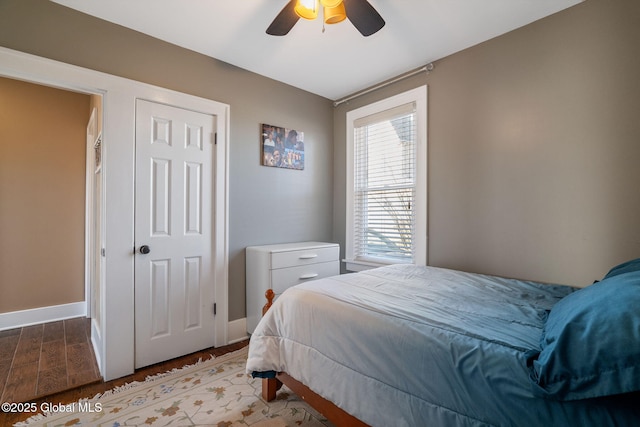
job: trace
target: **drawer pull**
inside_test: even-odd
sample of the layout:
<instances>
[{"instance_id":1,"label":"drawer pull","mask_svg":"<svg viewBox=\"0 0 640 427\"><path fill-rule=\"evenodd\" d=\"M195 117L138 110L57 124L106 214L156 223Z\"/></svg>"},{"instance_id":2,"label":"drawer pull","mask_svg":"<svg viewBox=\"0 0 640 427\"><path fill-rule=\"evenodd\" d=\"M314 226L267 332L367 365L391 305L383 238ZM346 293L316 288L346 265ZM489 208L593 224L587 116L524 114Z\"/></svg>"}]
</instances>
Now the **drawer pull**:
<instances>
[{"instance_id":1,"label":"drawer pull","mask_svg":"<svg viewBox=\"0 0 640 427\"><path fill-rule=\"evenodd\" d=\"M304 274L299 277L299 279L310 279L314 278L318 276L318 273L312 273L308 274Z\"/></svg>"},{"instance_id":2,"label":"drawer pull","mask_svg":"<svg viewBox=\"0 0 640 427\"><path fill-rule=\"evenodd\" d=\"M304 254L299 256L299 259L312 259L317 257L319 255L315 254Z\"/></svg>"}]
</instances>

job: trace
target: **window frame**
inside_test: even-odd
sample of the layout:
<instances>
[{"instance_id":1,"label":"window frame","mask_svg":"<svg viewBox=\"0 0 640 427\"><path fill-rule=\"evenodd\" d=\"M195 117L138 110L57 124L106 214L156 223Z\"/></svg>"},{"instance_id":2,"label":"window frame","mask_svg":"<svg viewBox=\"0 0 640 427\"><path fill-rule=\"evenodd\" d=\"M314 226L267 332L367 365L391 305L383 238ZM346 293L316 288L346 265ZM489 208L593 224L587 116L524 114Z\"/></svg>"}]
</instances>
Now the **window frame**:
<instances>
[{"instance_id":1,"label":"window frame","mask_svg":"<svg viewBox=\"0 0 640 427\"><path fill-rule=\"evenodd\" d=\"M354 233L355 209L354 187L355 175L355 122L359 119L410 103L415 103L416 122L416 198L414 202L415 218L413 264L418 265L427 265L427 259L427 171L427 85L419 87L350 111L346 115L346 211L345 262L347 271L359 271L396 263L382 258L358 258L355 253Z\"/></svg>"}]
</instances>

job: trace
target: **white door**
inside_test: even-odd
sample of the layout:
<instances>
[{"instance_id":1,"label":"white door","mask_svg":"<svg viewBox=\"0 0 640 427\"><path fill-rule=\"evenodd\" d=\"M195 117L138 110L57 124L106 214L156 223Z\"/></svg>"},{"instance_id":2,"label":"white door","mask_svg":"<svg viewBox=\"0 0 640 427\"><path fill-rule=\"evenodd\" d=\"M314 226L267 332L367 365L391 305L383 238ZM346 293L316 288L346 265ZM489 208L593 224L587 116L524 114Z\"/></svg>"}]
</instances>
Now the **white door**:
<instances>
[{"instance_id":1,"label":"white door","mask_svg":"<svg viewBox=\"0 0 640 427\"><path fill-rule=\"evenodd\" d=\"M212 253L213 238L212 217L215 116L195 112L179 108L141 100L136 101L136 174L135 221L135 364L137 368L206 348L214 345L214 281Z\"/></svg>"}]
</instances>

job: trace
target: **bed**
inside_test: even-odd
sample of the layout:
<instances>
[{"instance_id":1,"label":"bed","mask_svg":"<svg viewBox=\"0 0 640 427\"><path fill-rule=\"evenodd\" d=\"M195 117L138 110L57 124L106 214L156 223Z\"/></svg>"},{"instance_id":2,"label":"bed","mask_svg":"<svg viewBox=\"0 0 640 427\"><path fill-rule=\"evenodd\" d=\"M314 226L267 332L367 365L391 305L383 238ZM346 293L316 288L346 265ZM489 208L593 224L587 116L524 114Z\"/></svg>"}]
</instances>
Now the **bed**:
<instances>
[{"instance_id":1,"label":"bed","mask_svg":"<svg viewBox=\"0 0 640 427\"><path fill-rule=\"evenodd\" d=\"M324 414L338 425L405 426L640 426L640 267L640 259L613 268L604 279L583 289L481 275L440 268L396 265L309 282L286 290L263 317L250 340L247 372L264 379L264 397L273 398L279 379L313 395L314 400L343 412L346 419Z\"/></svg>"}]
</instances>

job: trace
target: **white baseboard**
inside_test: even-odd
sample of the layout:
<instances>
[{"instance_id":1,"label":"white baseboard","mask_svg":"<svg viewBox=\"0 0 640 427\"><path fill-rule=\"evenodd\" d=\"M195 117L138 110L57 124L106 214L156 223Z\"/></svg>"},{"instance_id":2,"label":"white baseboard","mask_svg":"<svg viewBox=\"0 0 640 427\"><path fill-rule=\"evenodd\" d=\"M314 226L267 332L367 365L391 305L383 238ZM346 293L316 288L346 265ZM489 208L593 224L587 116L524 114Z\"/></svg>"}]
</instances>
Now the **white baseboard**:
<instances>
[{"instance_id":1,"label":"white baseboard","mask_svg":"<svg viewBox=\"0 0 640 427\"><path fill-rule=\"evenodd\" d=\"M0 313L0 331L28 326L36 324L44 323L78 317L86 316L86 302L72 303L38 308L11 312L4 313Z\"/></svg>"},{"instance_id":2,"label":"white baseboard","mask_svg":"<svg viewBox=\"0 0 640 427\"><path fill-rule=\"evenodd\" d=\"M54 306L51 306L5 313L0 313L0 331L61 320L77 317L86 316L86 302L78 302ZM228 322L228 344L236 343L249 338L246 327L246 318L243 318ZM94 347L98 344L94 342Z\"/></svg>"},{"instance_id":3,"label":"white baseboard","mask_svg":"<svg viewBox=\"0 0 640 427\"><path fill-rule=\"evenodd\" d=\"M247 339L248 337L246 325L246 318L243 318L228 322L228 344L231 344Z\"/></svg>"}]
</instances>

